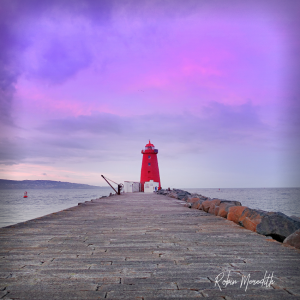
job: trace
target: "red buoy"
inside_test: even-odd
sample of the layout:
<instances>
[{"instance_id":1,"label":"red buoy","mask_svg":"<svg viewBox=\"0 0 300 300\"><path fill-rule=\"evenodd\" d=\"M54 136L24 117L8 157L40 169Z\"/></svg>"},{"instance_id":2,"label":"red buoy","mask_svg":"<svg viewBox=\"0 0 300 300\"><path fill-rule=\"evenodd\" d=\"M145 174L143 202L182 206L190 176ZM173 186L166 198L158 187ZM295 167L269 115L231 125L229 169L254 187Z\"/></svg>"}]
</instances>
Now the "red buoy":
<instances>
[{"instance_id":1,"label":"red buoy","mask_svg":"<svg viewBox=\"0 0 300 300\"><path fill-rule=\"evenodd\" d=\"M25 191L24 194L23 198L27 198L28 196L27 195L27 191Z\"/></svg>"},{"instance_id":2,"label":"red buoy","mask_svg":"<svg viewBox=\"0 0 300 300\"><path fill-rule=\"evenodd\" d=\"M158 150L154 148L154 145L152 145L149 139L149 143L145 146L145 150L140 151L143 155L141 172L141 176L140 180L142 187L142 191L145 182L150 182L148 181L152 180L159 183L159 189L161 189L161 185L159 171L158 162L157 158Z\"/></svg>"}]
</instances>

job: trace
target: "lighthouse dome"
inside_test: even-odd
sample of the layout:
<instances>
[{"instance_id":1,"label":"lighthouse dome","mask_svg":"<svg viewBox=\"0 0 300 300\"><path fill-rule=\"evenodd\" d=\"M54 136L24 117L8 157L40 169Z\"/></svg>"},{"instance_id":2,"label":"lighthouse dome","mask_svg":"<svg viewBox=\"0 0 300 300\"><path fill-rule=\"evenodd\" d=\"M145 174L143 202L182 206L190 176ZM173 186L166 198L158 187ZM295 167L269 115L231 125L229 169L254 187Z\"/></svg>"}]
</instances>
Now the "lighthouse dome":
<instances>
[{"instance_id":1,"label":"lighthouse dome","mask_svg":"<svg viewBox=\"0 0 300 300\"><path fill-rule=\"evenodd\" d=\"M150 141L149 139L149 143L145 145L145 149L147 150L148 149L154 149L154 146Z\"/></svg>"}]
</instances>

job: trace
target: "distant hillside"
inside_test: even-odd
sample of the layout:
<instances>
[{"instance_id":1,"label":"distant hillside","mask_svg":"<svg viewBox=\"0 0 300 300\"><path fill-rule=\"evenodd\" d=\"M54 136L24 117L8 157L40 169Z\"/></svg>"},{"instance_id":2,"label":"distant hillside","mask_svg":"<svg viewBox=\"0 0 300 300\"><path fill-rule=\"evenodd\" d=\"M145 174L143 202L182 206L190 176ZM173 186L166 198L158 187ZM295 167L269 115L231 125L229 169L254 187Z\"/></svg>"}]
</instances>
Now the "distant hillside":
<instances>
[{"instance_id":1,"label":"distant hillside","mask_svg":"<svg viewBox=\"0 0 300 300\"><path fill-rule=\"evenodd\" d=\"M65 182L58 181L42 180L25 180L21 181L11 180L0 179L0 189L25 189L23 190L30 189L92 189L99 188L99 186L95 186L84 184L80 184Z\"/></svg>"}]
</instances>

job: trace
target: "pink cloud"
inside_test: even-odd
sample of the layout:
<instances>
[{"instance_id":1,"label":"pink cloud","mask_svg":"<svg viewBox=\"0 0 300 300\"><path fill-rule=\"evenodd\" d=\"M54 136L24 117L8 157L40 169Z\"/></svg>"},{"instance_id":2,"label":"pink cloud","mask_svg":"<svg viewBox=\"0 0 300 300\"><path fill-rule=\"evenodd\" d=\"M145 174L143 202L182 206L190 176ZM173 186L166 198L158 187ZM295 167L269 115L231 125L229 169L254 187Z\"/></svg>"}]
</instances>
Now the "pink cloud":
<instances>
[{"instance_id":1,"label":"pink cloud","mask_svg":"<svg viewBox=\"0 0 300 300\"><path fill-rule=\"evenodd\" d=\"M73 53L66 65L60 63L62 58L71 45L77 45L79 41L72 38L72 28L65 22L60 22L60 38L56 48L61 48L61 52L54 51L50 40L43 38L43 45L39 42L33 43L26 53L26 57L34 59L38 64L42 62L43 53L54 55L53 66L55 71L44 77L27 67L27 80L20 78L17 88L17 96L27 103L24 109L29 113L50 116L69 116L89 115L94 111L126 115L142 114L146 112L155 112L158 108L178 113L183 110L198 113L212 101L229 105L240 105L250 101L258 105L269 103L278 95L280 78L279 71L282 61L276 60L283 52L278 46L280 40L272 38L274 29L269 21L258 16L253 23L253 14L246 17L227 17L219 11L210 19L203 19L203 11L185 18L158 20L151 25L144 23L137 17L136 23L126 21L127 26L124 30L121 23L122 18L114 20L109 36L105 36L102 29L98 39L93 39L90 33L97 29L83 19L79 19L75 27L77 37L82 37L86 45ZM69 79L58 84L55 80L50 84L45 82L46 77L62 73ZM77 59L86 47L92 60L88 66ZM53 24L40 30L38 36L42 36L43 30L52 37L57 26ZM153 27L156 34L144 34L149 30L148 26ZM67 65L74 65L75 69L68 69ZM64 30L69 38L64 41ZM45 67L36 67L41 71ZM80 23L85 30L80 29ZM30 77L28 72L34 72ZM131 39L129 44L126 39ZM135 34L131 34L131 28Z\"/></svg>"},{"instance_id":2,"label":"pink cloud","mask_svg":"<svg viewBox=\"0 0 300 300\"><path fill-rule=\"evenodd\" d=\"M130 1L125 5L115 2L80 1L67 4L60 1L44 1L36 8L33 1L16 1L15 7L5 4L1 17L7 29L0 55L3 68L5 101L0 104L1 121L6 119L6 124L13 124L10 131L1 130L6 139L2 144L2 158L7 163L30 162L42 166L53 159L61 166L55 170L19 166L19 177L46 173L50 176L60 173L67 179L63 162L68 161L70 166L91 160L91 171L96 160L101 168L104 161L116 161L120 159L118 142L129 147L149 135L155 136L167 150L169 142L188 152L208 151L209 147L217 149L221 143L234 147L244 145L266 149L266 142L277 150L278 144L275 132L290 138L289 143L284 139L283 144L294 144L295 130L299 108L291 99L298 97L299 49L296 26L299 22L296 14L298 6L295 1L283 4L277 1L271 5L269 1L229 1L225 6L221 0L213 3L209 1L148 1ZM124 155L124 160L134 157L128 150ZM84 172L77 174L85 178Z\"/></svg>"},{"instance_id":3,"label":"pink cloud","mask_svg":"<svg viewBox=\"0 0 300 300\"><path fill-rule=\"evenodd\" d=\"M41 180L41 174L43 175L43 179L46 180L65 181L77 183L87 183L93 181L94 178L100 178L100 172L92 172L90 171L86 172L77 170L73 171L69 169L63 169L60 167L54 167L47 165L42 165L26 163L21 163L10 166L0 165L0 177L5 178L11 180L25 180L23 179L32 180Z\"/></svg>"}]
</instances>

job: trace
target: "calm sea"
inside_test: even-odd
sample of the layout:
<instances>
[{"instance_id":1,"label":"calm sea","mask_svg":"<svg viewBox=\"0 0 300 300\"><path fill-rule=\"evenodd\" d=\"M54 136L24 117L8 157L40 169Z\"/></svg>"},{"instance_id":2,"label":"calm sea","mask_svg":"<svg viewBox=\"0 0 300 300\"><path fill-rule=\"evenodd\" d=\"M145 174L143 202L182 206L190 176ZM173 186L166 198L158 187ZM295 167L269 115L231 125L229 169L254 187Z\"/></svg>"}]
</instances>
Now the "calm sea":
<instances>
[{"instance_id":1,"label":"calm sea","mask_svg":"<svg viewBox=\"0 0 300 300\"><path fill-rule=\"evenodd\" d=\"M110 187L105 188L93 189L37 189L27 190L28 194L28 198L23 198L24 190L0 190L0 227L11 225L65 209L73 206L77 206L79 202L89 201L103 196L108 196L112 191ZM192 189L182 189L192 193L196 193L213 198L239 201L244 205L253 208L269 211L279 211L284 213L289 216L294 215L300 217L300 188L248 188L240 189L236 188L218 189Z\"/></svg>"},{"instance_id":2,"label":"calm sea","mask_svg":"<svg viewBox=\"0 0 300 300\"><path fill-rule=\"evenodd\" d=\"M222 189L208 188L199 189L195 188L186 189L182 189L188 191L191 193L195 193L214 198L230 200L240 201L242 205L246 206L250 208L276 212L281 212L289 216L293 216L292 215L300 217L300 188L226 188Z\"/></svg>"},{"instance_id":3,"label":"calm sea","mask_svg":"<svg viewBox=\"0 0 300 300\"><path fill-rule=\"evenodd\" d=\"M94 189L37 189L27 190L28 198L23 198L24 190L18 189L14 190L4 189L0 190L0 227L3 227L21 222L46 215L55 212L78 205L79 202L89 201L103 196L107 196L114 191L109 187Z\"/></svg>"}]
</instances>

